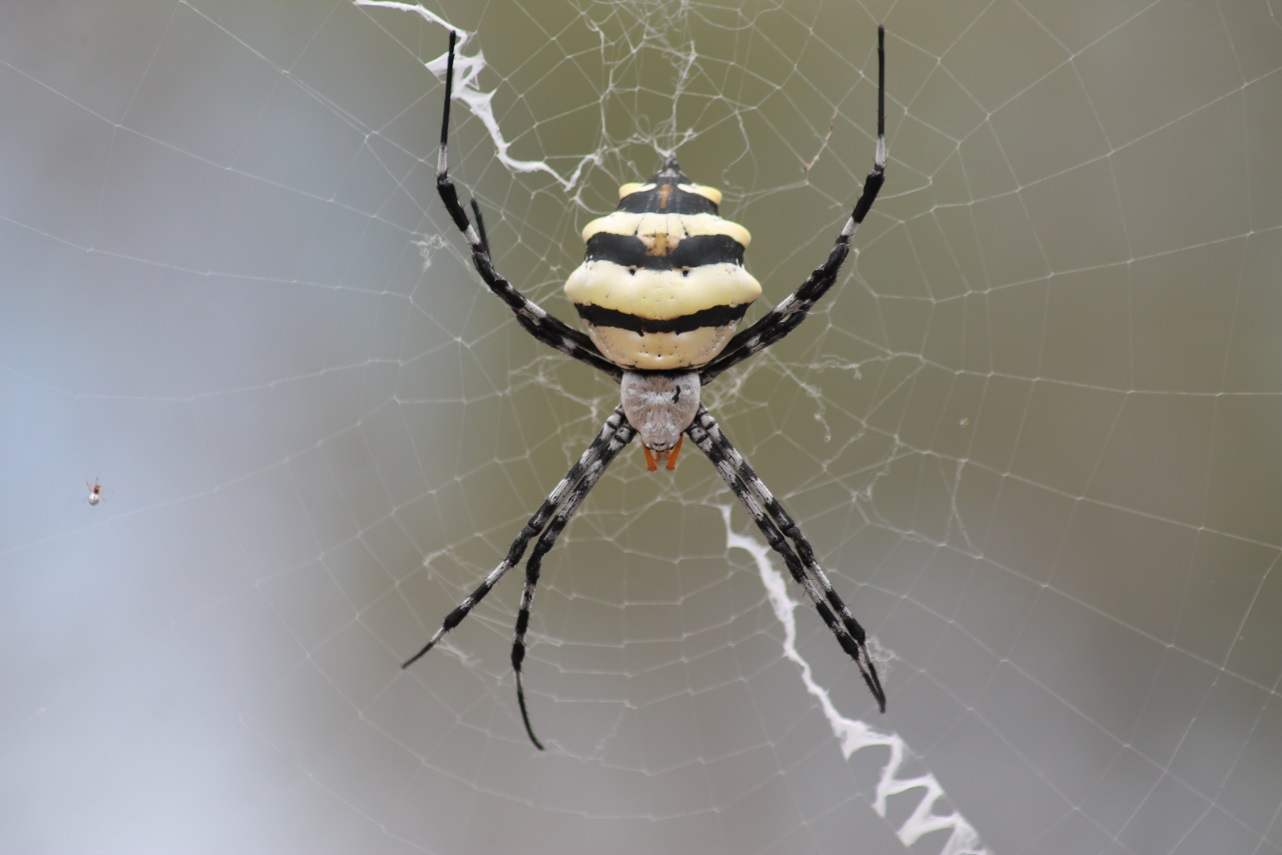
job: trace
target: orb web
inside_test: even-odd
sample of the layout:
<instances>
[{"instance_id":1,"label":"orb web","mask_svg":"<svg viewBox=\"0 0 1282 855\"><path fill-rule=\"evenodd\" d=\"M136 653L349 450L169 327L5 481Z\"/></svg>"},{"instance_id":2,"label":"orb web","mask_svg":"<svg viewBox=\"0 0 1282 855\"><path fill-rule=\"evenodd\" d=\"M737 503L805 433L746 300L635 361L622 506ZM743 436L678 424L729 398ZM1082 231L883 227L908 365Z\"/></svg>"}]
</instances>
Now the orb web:
<instances>
[{"instance_id":1,"label":"orb web","mask_svg":"<svg viewBox=\"0 0 1282 855\"><path fill-rule=\"evenodd\" d=\"M512 4L134 2L107 9L31 6L0 33L4 169L0 230L10 271L0 342L8 477L0 523L6 662L2 759L17 817L0 829L0 848L18 851L551 851L1274 852L1280 849L1279 589L1282 380L1279 323L1282 37L1268 4L811 3L585 3L535 11ZM578 230L674 151L692 179L724 190L723 213L753 232L747 263L766 291L748 321L788 294L827 253L873 160L877 23L888 29L888 180L836 288L794 336L716 380L704 398L723 428L801 525L835 586L870 633L890 702L879 716L856 671L705 459L687 447L675 472L647 473L639 447L623 453L547 557L531 624L525 686L543 754L524 738L509 663L519 569L412 670L398 666L503 556L516 532L617 405L618 386L531 340L479 281L434 188L447 29L463 33L450 168L482 207L499 270L546 309L574 321L560 288L583 254Z\"/></svg>"}]
</instances>

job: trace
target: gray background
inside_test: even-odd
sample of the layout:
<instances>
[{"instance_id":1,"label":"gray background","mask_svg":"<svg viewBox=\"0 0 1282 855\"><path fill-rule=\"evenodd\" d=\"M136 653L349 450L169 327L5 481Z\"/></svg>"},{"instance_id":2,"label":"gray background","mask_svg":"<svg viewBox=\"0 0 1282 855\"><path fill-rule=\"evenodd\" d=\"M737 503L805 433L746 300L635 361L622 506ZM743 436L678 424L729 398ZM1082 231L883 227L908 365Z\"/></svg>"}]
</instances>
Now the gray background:
<instances>
[{"instance_id":1,"label":"gray background","mask_svg":"<svg viewBox=\"0 0 1282 855\"><path fill-rule=\"evenodd\" d=\"M521 571L410 673L397 668L487 571L617 401L613 385L530 341L475 278L433 188L442 85L422 64L443 54L445 31L409 13L330 2L25 3L7 10L0 34L0 235L5 272L0 320L0 803L0 850L29 852L957 851L960 839L912 823L930 782L993 853L1278 852L1282 847L1282 451L1282 30L1268 2L917 2L715 5L446 3L432 9L466 31L512 158L544 162L551 172L512 173L479 120L457 109L453 166L484 204L500 268L550 310L571 318L559 288L582 254L577 231L676 145L688 175L727 192L722 210L754 233L748 264L777 302L824 256L872 160L874 24L888 27L890 178L836 294L797 336L707 390L709 406L806 530L834 581L878 642L890 709L879 717L854 670L810 609L797 610L797 649L838 715L877 728L847 756L796 663L755 570L762 542L719 481L693 448L675 473L645 474L639 448L626 451L547 561L532 628L527 688L544 755L524 739L507 660ZM98 475L106 501L89 507L83 482Z\"/></svg>"}]
</instances>

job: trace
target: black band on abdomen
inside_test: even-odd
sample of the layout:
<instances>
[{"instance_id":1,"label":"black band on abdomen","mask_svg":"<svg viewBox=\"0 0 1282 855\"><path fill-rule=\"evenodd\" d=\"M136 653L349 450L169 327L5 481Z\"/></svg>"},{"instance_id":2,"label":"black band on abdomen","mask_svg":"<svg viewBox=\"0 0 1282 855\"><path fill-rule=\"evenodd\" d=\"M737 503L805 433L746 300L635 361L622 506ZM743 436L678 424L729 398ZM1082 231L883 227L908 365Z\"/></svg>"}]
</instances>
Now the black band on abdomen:
<instances>
[{"instance_id":1,"label":"black band on abdomen","mask_svg":"<svg viewBox=\"0 0 1282 855\"><path fill-rule=\"evenodd\" d=\"M678 240L667 254L654 254L641 239L634 235L621 235L603 231L592 235L587 241L586 261L608 261L627 267L655 270L678 269L728 263L742 266L745 247L729 235L693 235Z\"/></svg>"},{"instance_id":2,"label":"black band on abdomen","mask_svg":"<svg viewBox=\"0 0 1282 855\"><path fill-rule=\"evenodd\" d=\"M593 305L574 304L582 320L593 326L618 328L639 333L684 333L699 329L735 325L746 312L748 304L729 306L716 306L679 317L668 319L651 319Z\"/></svg>"}]
</instances>

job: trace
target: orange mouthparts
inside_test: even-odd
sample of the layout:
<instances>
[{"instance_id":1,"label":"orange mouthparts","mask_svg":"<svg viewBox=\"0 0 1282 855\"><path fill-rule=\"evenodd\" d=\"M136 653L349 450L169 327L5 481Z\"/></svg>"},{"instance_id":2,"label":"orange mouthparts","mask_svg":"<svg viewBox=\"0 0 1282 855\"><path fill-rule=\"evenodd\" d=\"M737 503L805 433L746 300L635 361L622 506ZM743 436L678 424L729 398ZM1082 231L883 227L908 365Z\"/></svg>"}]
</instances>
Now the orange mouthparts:
<instances>
[{"instance_id":1,"label":"orange mouthparts","mask_svg":"<svg viewBox=\"0 0 1282 855\"><path fill-rule=\"evenodd\" d=\"M669 452L655 452L643 445L648 471L657 471L659 462L662 462L666 457L666 470L671 471L676 469L677 458L684 439L684 434L678 438L676 445Z\"/></svg>"}]
</instances>

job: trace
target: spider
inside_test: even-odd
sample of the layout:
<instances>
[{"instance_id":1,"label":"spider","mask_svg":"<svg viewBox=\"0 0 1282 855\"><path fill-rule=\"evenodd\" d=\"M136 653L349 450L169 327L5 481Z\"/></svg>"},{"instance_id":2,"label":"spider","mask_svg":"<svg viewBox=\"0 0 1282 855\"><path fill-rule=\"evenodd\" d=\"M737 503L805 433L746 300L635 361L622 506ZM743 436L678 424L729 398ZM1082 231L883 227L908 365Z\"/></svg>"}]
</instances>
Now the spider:
<instances>
[{"instance_id":1,"label":"spider","mask_svg":"<svg viewBox=\"0 0 1282 855\"><path fill-rule=\"evenodd\" d=\"M450 34L437 179L438 194L470 248L473 265L488 288L508 305L520 326L541 342L608 375L621 385L621 404L608 416L602 429L520 531L502 561L446 617L427 643L401 667L408 668L455 628L521 558L532 541L511 652L519 709L530 742L542 750L531 724L521 680L531 606L544 557L613 459L639 433L649 470L674 469L682 440L686 435L706 455L798 583L844 651L853 659L882 713L887 700L866 645L866 633L830 583L799 527L728 439L700 400L700 389L723 372L777 342L797 327L833 284L851 248L852 237L873 204L885 180L885 32L879 26L877 136L874 163L852 212L824 261L798 289L753 324L733 335L735 326L762 289L743 266L743 253L751 238L746 229L717 215L722 194L712 187L690 183L673 155L648 182L623 184L617 209L585 227L586 259L570 276L564 289L586 327L586 335L554 317L525 296L495 269L479 206L472 198L473 224L449 175L447 149L457 33Z\"/></svg>"},{"instance_id":2,"label":"spider","mask_svg":"<svg viewBox=\"0 0 1282 855\"><path fill-rule=\"evenodd\" d=\"M100 479L96 477L92 482L86 481L89 492L83 501L86 501L89 505L94 506L98 505L103 498L102 495L103 490L100 483Z\"/></svg>"}]
</instances>

